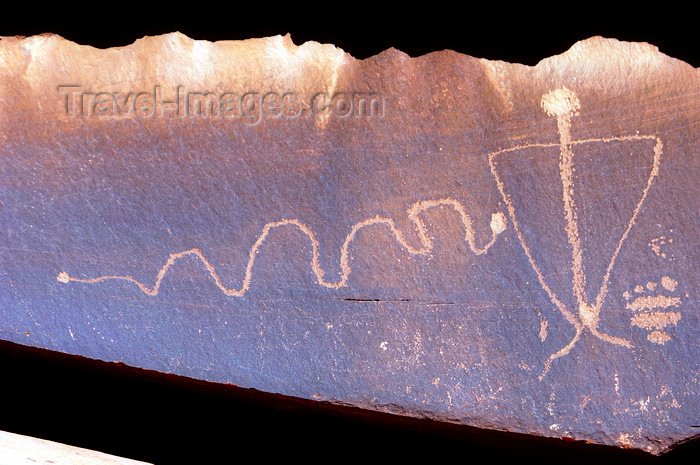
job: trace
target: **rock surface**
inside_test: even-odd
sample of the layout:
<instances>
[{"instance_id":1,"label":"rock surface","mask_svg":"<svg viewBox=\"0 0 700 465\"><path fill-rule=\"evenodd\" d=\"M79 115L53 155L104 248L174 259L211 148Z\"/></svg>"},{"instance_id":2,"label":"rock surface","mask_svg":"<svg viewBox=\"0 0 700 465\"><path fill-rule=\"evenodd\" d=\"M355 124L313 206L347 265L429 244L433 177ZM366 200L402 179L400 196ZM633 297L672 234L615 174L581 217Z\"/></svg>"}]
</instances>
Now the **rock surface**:
<instances>
[{"instance_id":1,"label":"rock surface","mask_svg":"<svg viewBox=\"0 0 700 465\"><path fill-rule=\"evenodd\" d=\"M0 431L0 457L4 465L32 465L38 463L43 463L59 465L149 465L145 462L133 460L86 449L26 436Z\"/></svg>"},{"instance_id":2,"label":"rock surface","mask_svg":"<svg viewBox=\"0 0 700 465\"><path fill-rule=\"evenodd\" d=\"M482 60L445 50L413 59L394 49L360 61L329 44L294 45L288 36L209 44L175 33L142 39L127 47L99 50L50 35L0 40L0 219L0 338L26 345L264 391L494 429L628 447L659 453L697 434L700 423L698 321L698 95L698 70L647 45L594 37L532 67Z\"/></svg>"}]
</instances>

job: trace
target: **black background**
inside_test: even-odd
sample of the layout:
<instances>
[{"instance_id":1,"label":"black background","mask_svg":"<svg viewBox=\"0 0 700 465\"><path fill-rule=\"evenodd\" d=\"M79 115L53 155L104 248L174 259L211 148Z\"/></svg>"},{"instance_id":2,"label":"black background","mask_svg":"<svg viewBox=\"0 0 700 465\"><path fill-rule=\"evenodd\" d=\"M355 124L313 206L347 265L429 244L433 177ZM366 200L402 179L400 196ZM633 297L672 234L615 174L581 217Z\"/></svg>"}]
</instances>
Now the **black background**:
<instances>
[{"instance_id":1,"label":"black background","mask_svg":"<svg viewBox=\"0 0 700 465\"><path fill-rule=\"evenodd\" d=\"M328 406L225 386L219 386L27 348L0 341L2 392L0 429L48 439L160 464L300 459L313 462L331 462L345 458L353 462L397 461L406 459L474 463L502 459L526 463L690 463L700 456L698 442L685 444L661 459L636 452L558 440L543 440L525 436L485 432L457 426ZM27 6L27 11L4 12L0 21L0 36L29 35L52 32L79 43L102 48L127 45L142 36L178 31L196 39L214 40L259 37L290 33L296 45L308 40L334 44L357 58L366 58L392 46L414 57L444 48L479 57L534 65L543 58L566 51L577 41L596 35L624 40L650 42L666 54L698 66L698 8L689 4L665 2L649 7L570 2L553 8L536 7L524 2L515 7L496 2L478 7L465 2L446 5L431 1L416 7L354 2L310 7L292 3L259 2L245 3L167 5L125 4Z\"/></svg>"},{"instance_id":2,"label":"black background","mask_svg":"<svg viewBox=\"0 0 700 465\"><path fill-rule=\"evenodd\" d=\"M535 6L534 2L519 2L513 5L485 0L478 5L467 2L442 3L433 1L414 6L406 4L386 5L379 2L329 2L313 6L292 2L227 2L214 5L199 1L180 6L165 4L132 3L56 4L39 7L27 6L27 11L1 15L0 35L32 35L51 31L78 43L102 48L127 45L144 36L178 31L194 39L215 40L238 40L289 33L297 45L309 40L334 44L357 58L367 58L392 46L414 56L444 49L450 49L477 57L534 65L543 58L566 51L577 41L597 35L628 41L648 42L659 47L663 53L699 66L698 2L654 2L653 6L621 5L611 2L569 2L552 7Z\"/></svg>"}]
</instances>

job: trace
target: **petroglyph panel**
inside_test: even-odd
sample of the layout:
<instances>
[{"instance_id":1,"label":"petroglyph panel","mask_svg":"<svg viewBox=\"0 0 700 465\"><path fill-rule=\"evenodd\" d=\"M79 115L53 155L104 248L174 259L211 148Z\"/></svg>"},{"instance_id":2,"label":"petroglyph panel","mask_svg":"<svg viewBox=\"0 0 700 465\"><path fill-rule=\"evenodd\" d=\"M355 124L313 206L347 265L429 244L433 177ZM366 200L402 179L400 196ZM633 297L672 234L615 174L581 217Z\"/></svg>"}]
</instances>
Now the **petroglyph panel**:
<instances>
[{"instance_id":1,"label":"petroglyph panel","mask_svg":"<svg viewBox=\"0 0 700 465\"><path fill-rule=\"evenodd\" d=\"M577 439L658 453L698 433L698 310L698 71L650 46L594 37L533 67L482 60L448 51L410 58L396 49L359 61L333 46L310 42L296 47L288 36L208 44L170 33L118 49L98 50L50 35L0 40L0 127L2 231L0 246L0 339L142 368L305 398L522 433Z\"/></svg>"}]
</instances>

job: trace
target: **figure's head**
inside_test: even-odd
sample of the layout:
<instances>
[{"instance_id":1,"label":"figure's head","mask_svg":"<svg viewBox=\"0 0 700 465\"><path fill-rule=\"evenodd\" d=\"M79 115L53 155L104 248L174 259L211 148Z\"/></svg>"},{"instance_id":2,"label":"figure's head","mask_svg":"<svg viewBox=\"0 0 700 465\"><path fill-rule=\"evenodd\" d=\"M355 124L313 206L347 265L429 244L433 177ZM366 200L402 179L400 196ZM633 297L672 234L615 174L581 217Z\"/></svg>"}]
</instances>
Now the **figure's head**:
<instances>
[{"instance_id":1,"label":"figure's head","mask_svg":"<svg viewBox=\"0 0 700 465\"><path fill-rule=\"evenodd\" d=\"M554 116L558 117L565 116L572 116L576 114L580 108L580 102L574 92L565 87L561 87L544 94L541 99L540 104L544 111L550 116Z\"/></svg>"}]
</instances>

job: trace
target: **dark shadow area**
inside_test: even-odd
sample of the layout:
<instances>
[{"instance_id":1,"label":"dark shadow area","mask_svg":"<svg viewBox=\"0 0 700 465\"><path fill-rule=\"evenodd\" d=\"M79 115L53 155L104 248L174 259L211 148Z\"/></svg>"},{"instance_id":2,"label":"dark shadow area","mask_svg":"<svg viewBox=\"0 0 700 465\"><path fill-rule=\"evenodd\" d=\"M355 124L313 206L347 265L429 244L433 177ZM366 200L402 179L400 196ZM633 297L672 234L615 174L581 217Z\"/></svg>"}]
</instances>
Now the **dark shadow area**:
<instances>
[{"instance_id":1,"label":"dark shadow area","mask_svg":"<svg viewBox=\"0 0 700 465\"><path fill-rule=\"evenodd\" d=\"M663 457L655 457L642 452L517 434L486 431L474 428L301 400L227 385L214 384L30 348L6 342L0 342L0 356L3 378L3 401L0 429L159 464L182 463L216 463L252 454L259 459L280 459L298 458L318 462L344 457L354 462L368 460L450 460L457 458L466 463L481 463L484 459L544 464L671 464L694 463L700 452L700 443L696 441L681 445Z\"/></svg>"},{"instance_id":2,"label":"dark shadow area","mask_svg":"<svg viewBox=\"0 0 700 465\"><path fill-rule=\"evenodd\" d=\"M22 13L7 14L0 18L0 35L32 35L51 31L78 43L103 48L127 45L144 36L179 31L192 38L206 40L235 40L289 33L296 44L311 40L324 43L333 43L357 58L367 58L393 46L414 57L447 48L477 57L535 65L541 59L564 52L576 42L597 35L628 41L650 42L663 52L698 66L697 2L662 2L650 7L588 2L561 9L524 2L508 5L496 2L469 2L462 4L431 2L414 6L402 4L388 6L377 2L327 2L311 7L291 2L230 2L214 5L198 2L187 7L165 4L151 5L121 3L84 6L53 4Z\"/></svg>"}]
</instances>

